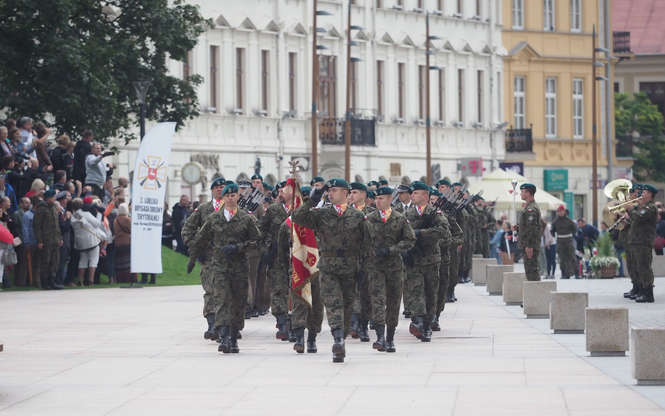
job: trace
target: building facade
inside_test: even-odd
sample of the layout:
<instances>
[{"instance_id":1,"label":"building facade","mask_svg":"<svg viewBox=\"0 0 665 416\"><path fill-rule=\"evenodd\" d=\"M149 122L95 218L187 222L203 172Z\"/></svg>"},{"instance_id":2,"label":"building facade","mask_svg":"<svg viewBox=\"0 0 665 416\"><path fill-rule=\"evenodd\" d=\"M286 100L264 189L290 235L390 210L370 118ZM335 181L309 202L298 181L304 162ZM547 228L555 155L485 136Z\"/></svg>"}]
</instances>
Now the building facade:
<instances>
[{"instance_id":1,"label":"building facade","mask_svg":"<svg viewBox=\"0 0 665 416\"><path fill-rule=\"evenodd\" d=\"M504 61L506 117L510 124L506 137L506 160L523 166L524 175L549 192L566 201L572 216L592 218L592 212L592 84L593 80L592 59L594 25L598 35L596 48L611 48L612 37L608 36L609 0L510 0L503 3L503 43L509 51ZM599 64L596 76L605 77L597 82L596 102L597 106L598 202L600 211L606 201L601 191L606 181L629 175L629 162L615 160L613 128L614 120L612 82L614 61L602 60L607 55L598 51Z\"/></svg>"},{"instance_id":2,"label":"building facade","mask_svg":"<svg viewBox=\"0 0 665 416\"><path fill-rule=\"evenodd\" d=\"M182 192L194 196L206 191L206 184L188 186L181 178L182 166L191 161L199 162L208 178L217 172L232 180L243 174L250 176L260 164L262 174L271 182L288 176L288 161L297 158L306 170L301 174L306 180L311 176L312 36L317 33L319 46L318 129L319 173L325 177L344 176L343 120L346 108L346 39L348 0L318 0L318 8L330 14L318 17L317 30L312 27L313 2L304 0L264 0L226 1L198 0L202 14L214 21L214 27L203 34L185 62L171 61L169 70L177 77L200 74L205 80L198 90L202 114L178 132L174 142L169 177L169 199L174 202ZM479 175L504 157L503 119L503 56L506 50L501 45L501 0L352 0L351 19L353 25L362 26L352 31L354 61L351 72L352 143L351 178L366 181L383 175L395 184L407 176L413 180L425 175L425 142L426 13L430 14L430 33L438 38L432 41L430 95L432 129L432 160L434 176ZM120 159L121 173L130 174L137 148L130 146Z\"/></svg>"}]
</instances>

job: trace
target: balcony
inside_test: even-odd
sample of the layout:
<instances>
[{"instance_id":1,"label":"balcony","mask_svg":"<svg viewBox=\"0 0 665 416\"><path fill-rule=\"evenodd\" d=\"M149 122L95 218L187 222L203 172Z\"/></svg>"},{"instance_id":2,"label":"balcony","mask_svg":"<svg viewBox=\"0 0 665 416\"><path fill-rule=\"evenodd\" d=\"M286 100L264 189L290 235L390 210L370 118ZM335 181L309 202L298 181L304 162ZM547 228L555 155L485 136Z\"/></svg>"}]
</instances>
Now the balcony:
<instances>
[{"instance_id":1,"label":"balcony","mask_svg":"<svg viewBox=\"0 0 665 416\"><path fill-rule=\"evenodd\" d=\"M505 131L505 145L507 154L508 153L533 152L533 145L532 128L516 129L511 128Z\"/></svg>"},{"instance_id":2,"label":"balcony","mask_svg":"<svg viewBox=\"0 0 665 416\"><path fill-rule=\"evenodd\" d=\"M613 52L618 55L628 55L632 54L631 50L630 37L630 32L618 32L614 31L613 34Z\"/></svg>"},{"instance_id":3,"label":"balcony","mask_svg":"<svg viewBox=\"0 0 665 416\"><path fill-rule=\"evenodd\" d=\"M376 128L376 117L372 115L362 115L355 113L351 119L351 145L358 146L376 146L375 136ZM319 137L323 145L345 145L344 128L344 124L345 120L342 118L325 118L320 120L319 129Z\"/></svg>"}]
</instances>

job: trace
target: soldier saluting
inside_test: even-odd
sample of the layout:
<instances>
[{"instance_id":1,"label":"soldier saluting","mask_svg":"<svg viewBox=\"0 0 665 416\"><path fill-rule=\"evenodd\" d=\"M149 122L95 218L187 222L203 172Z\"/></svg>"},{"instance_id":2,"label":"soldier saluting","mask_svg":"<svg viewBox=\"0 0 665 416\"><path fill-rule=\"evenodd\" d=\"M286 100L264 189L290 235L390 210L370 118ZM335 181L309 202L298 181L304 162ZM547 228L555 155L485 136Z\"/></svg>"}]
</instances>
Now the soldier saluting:
<instances>
[{"instance_id":1,"label":"soldier saluting","mask_svg":"<svg viewBox=\"0 0 665 416\"><path fill-rule=\"evenodd\" d=\"M363 213L347 206L346 202L349 194L349 185L344 179L331 179L328 184L328 197L331 204L313 209L320 201L324 193L324 189L313 189L310 199L294 212L292 218L295 223L311 229L315 232L318 240L320 257L318 266L320 271L321 296L326 309L328 322L334 339L333 350L333 362L344 362L345 354L344 339L350 328L352 307L357 277L361 271L360 267L365 264L371 242L367 220ZM352 234L355 238L346 238Z\"/></svg>"},{"instance_id":2,"label":"soldier saluting","mask_svg":"<svg viewBox=\"0 0 665 416\"><path fill-rule=\"evenodd\" d=\"M528 183L520 185L521 195L521 199L526 202L520 217L519 226L519 247L524 250L524 264L527 280L532 281L539 281L540 277L538 259L541 235L541 216L540 211L535 201L534 197L536 190L535 185Z\"/></svg>"}]
</instances>

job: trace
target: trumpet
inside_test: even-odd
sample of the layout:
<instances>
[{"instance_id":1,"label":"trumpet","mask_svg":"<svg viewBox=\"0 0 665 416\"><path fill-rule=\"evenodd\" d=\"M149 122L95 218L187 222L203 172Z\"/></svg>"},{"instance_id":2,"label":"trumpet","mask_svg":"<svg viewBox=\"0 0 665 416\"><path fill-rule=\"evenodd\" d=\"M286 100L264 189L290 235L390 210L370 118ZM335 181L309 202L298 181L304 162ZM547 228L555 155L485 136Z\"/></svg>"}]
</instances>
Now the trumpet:
<instances>
[{"instance_id":1,"label":"trumpet","mask_svg":"<svg viewBox=\"0 0 665 416\"><path fill-rule=\"evenodd\" d=\"M609 212L614 213L624 210L626 206L636 203L641 197L641 196L623 202L616 205L615 205L608 207Z\"/></svg>"}]
</instances>

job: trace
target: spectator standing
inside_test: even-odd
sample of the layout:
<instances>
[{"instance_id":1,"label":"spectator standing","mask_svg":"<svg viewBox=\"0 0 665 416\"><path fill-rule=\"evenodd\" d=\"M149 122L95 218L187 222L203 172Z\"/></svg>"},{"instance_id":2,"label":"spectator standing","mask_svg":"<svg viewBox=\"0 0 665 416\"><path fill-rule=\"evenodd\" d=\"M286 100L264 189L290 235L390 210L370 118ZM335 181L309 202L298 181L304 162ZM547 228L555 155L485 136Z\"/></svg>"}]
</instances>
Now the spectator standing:
<instances>
[{"instance_id":1,"label":"spectator standing","mask_svg":"<svg viewBox=\"0 0 665 416\"><path fill-rule=\"evenodd\" d=\"M9 212L12 213L16 211L18 207L16 193L13 187L8 183L6 183L6 175L0 173L0 197L7 197L10 202L10 207Z\"/></svg>"},{"instance_id":2,"label":"spectator standing","mask_svg":"<svg viewBox=\"0 0 665 416\"><path fill-rule=\"evenodd\" d=\"M83 209L83 201L79 198L72 200L72 208L73 212L71 222L74 235L74 248L79 253L78 274L78 284L81 285L85 284L90 286L94 284L94 278L99 259L100 249L100 243L106 239L106 231L101 221L99 220L88 211ZM87 270L87 279L84 283L84 276Z\"/></svg>"},{"instance_id":3,"label":"spectator standing","mask_svg":"<svg viewBox=\"0 0 665 416\"><path fill-rule=\"evenodd\" d=\"M503 238L505 232L503 228L503 220L500 219L495 222L495 228L496 230L490 241L490 258L495 258L498 264L502 264L501 262L501 258L499 250L500 244Z\"/></svg>"},{"instance_id":4,"label":"spectator standing","mask_svg":"<svg viewBox=\"0 0 665 416\"><path fill-rule=\"evenodd\" d=\"M501 263L507 265L513 264L515 261L515 252L517 248L517 243L514 238L514 234L510 222L504 220L503 225L503 233L499 248L501 259Z\"/></svg>"},{"instance_id":5,"label":"spectator standing","mask_svg":"<svg viewBox=\"0 0 665 416\"><path fill-rule=\"evenodd\" d=\"M17 286L26 286L27 261L25 251L25 245L23 237L23 216L25 212L30 209L30 202L28 198L21 198L19 204L19 209L12 214L14 219L13 222L14 226L14 230L10 230L13 236L18 237L21 241L19 245L15 247L15 249L17 256L17 264L14 269L14 284Z\"/></svg>"},{"instance_id":6,"label":"spectator standing","mask_svg":"<svg viewBox=\"0 0 665 416\"><path fill-rule=\"evenodd\" d=\"M86 178L86 162L87 156L91 153L93 136L92 130L84 131L81 139L76 144L73 150L73 178L84 183Z\"/></svg>"},{"instance_id":7,"label":"spectator standing","mask_svg":"<svg viewBox=\"0 0 665 416\"><path fill-rule=\"evenodd\" d=\"M127 203L123 203L118 206L117 215L114 221L113 227L114 233L115 255L115 270L118 283L125 283L136 282L136 276L130 273L131 247L131 220L129 216L129 209Z\"/></svg>"},{"instance_id":8,"label":"spectator standing","mask_svg":"<svg viewBox=\"0 0 665 416\"><path fill-rule=\"evenodd\" d=\"M556 262L557 242L552 234L552 225L548 222L545 227L543 235L543 241L545 250L546 264L546 279L554 279L555 272L556 268Z\"/></svg>"},{"instance_id":9,"label":"spectator standing","mask_svg":"<svg viewBox=\"0 0 665 416\"><path fill-rule=\"evenodd\" d=\"M8 129L4 126L0 126L0 148L2 151L2 157L14 157L14 152L13 147L8 139Z\"/></svg>"},{"instance_id":10,"label":"spectator standing","mask_svg":"<svg viewBox=\"0 0 665 416\"><path fill-rule=\"evenodd\" d=\"M71 225L71 212L66 209L70 197L68 191L61 191L56 194L56 198L58 211L59 227L61 232L63 243L60 248L59 264L56 276L56 284L64 286L65 285L73 286L68 276L68 266L71 259L71 253L73 233Z\"/></svg>"},{"instance_id":11,"label":"spectator standing","mask_svg":"<svg viewBox=\"0 0 665 416\"><path fill-rule=\"evenodd\" d=\"M173 249L173 223L172 218L168 211L169 210L169 206L167 202L164 203L163 215L162 238L162 245L170 249Z\"/></svg>"},{"instance_id":12,"label":"spectator standing","mask_svg":"<svg viewBox=\"0 0 665 416\"><path fill-rule=\"evenodd\" d=\"M35 214L33 223L37 242L38 255L40 267L40 279L42 288L59 289L65 288L56 282L56 275L58 271L60 248L63 244L63 240L60 230L58 208L56 204L56 195L54 190L49 190L44 193L44 199L39 202Z\"/></svg>"},{"instance_id":13,"label":"spectator standing","mask_svg":"<svg viewBox=\"0 0 665 416\"><path fill-rule=\"evenodd\" d=\"M68 135L64 134L59 136L56 140L57 146L52 150L50 155L50 159L52 163L54 171L63 171L67 173L67 177L71 177L71 168L73 164L73 160L69 155L67 150L71 141Z\"/></svg>"},{"instance_id":14,"label":"spectator standing","mask_svg":"<svg viewBox=\"0 0 665 416\"><path fill-rule=\"evenodd\" d=\"M597 228L590 224L588 224L584 218L579 218L577 221L578 229L575 236L577 247L579 251L584 252L584 247L592 248L599 235L599 232Z\"/></svg>"},{"instance_id":15,"label":"spectator standing","mask_svg":"<svg viewBox=\"0 0 665 416\"><path fill-rule=\"evenodd\" d=\"M44 123L40 122L35 124L35 131L37 134L37 138L33 140L33 144L39 165L42 172L49 172L49 175L53 170L53 166L50 158L48 153L47 144L48 137L50 136L50 129L46 127Z\"/></svg>"},{"instance_id":16,"label":"spectator standing","mask_svg":"<svg viewBox=\"0 0 665 416\"><path fill-rule=\"evenodd\" d=\"M27 203L28 208L24 213L22 220L22 234L26 257L26 268L27 284L39 288L42 286L39 278L39 263L36 257L37 243L34 231L34 212L33 205L30 199L26 197L28 204Z\"/></svg>"},{"instance_id":17,"label":"spectator standing","mask_svg":"<svg viewBox=\"0 0 665 416\"><path fill-rule=\"evenodd\" d=\"M25 150L27 156L32 158L36 158L36 156L33 145L33 141L35 137L33 126L33 120L29 117L21 117L18 122L18 126L20 137L20 141Z\"/></svg>"},{"instance_id":18,"label":"spectator standing","mask_svg":"<svg viewBox=\"0 0 665 416\"><path fill-rule=\"evenodd\" d=\"M98 143L93 144L91 153L86 158L85 164L86 168L85 185L91 187L93 194L103 201L105 195L104 186L107 179L107 167L112 169L113 165L109 163L104 163L103 158L115 154L112 152L108 152L102 153L101 145Z\"/></svg>"},{"instance_id":19,"label":"spectator standing","mask_svg":"<svg viewBox=\"0 0 665 416\"><path fill-rule=\"evenodd\" d=\"M187 248L184 243L181 235L182 229L187 218L190 214L190 201L189 196L182 194L179 202L175 204L172 210L172 216L174 235L177 245L176 251L185 255L188 255Z\"/></svg>"}]
</instances>

